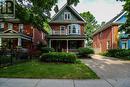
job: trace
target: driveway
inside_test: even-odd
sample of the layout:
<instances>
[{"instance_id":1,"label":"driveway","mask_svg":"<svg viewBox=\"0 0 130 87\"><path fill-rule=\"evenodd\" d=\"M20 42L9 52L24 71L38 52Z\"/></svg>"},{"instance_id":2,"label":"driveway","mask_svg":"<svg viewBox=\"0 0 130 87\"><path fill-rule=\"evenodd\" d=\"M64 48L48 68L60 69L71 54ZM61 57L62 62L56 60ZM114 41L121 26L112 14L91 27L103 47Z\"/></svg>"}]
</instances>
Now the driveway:
<instances>
[{"instance_id":1,"label":"driveway","mask_svg":"<svg viewBox=\"0 0 130 87\"><path fill-rule=\"evenodd\" d=\"M87 65L94 71L95 71L100 78L105 79L113 79L126 78L130 78L130 61L125 61L109 57L106 57L98 55L92 55L92 59L83 59L82 62L83 62Z\"/></svg>"}]
</instances>

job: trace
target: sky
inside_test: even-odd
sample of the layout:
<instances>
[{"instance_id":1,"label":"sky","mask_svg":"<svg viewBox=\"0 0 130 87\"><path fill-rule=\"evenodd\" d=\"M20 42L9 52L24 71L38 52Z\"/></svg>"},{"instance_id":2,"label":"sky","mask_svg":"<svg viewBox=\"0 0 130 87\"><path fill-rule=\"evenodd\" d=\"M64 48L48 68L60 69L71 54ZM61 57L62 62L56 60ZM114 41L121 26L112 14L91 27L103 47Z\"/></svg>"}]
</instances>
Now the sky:
<instances>
[{"instance_id":1,"label":"sky","mask_svg":"<svg viewBox=\"0 0 130 87\"><path fill-rule=\"evenodd\" d=\"M78 4L75 8L75 6L72 6L80 13L90 11L95 17L99 24L100 23L103 21L107 22L108 21L110 20L118 14L120 13L123 8L122 5L125 3L123 2L119 2L118 0L118 2L115 0L80 0L80 4L79 2ZM59 0L58 3L58 7L60 8L65 4L67 0ZM51 12L53 17L54 14L54 11Z\"/></svg>"}]
</instances>

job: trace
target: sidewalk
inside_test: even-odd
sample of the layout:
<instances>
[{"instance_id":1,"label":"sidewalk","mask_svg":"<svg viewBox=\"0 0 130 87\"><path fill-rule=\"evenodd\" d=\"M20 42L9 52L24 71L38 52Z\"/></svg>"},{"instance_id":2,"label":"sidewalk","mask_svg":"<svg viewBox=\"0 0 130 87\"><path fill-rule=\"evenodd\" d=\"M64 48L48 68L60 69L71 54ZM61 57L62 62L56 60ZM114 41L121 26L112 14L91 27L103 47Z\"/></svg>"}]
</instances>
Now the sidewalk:
<instances>
[{"instance_id":1,"label":"sidewalk","mask_svg":"<svg viewBox=\"0 0 130 87\"><path fill-rule=\"evenodd\" d=\"M122 79L120 79L116 80L118 79L113 80L115 79L100 80L62 80L58 79L60 80L54 79L56 80L52 79L14 79L8 78L10 79L6 78L0 78L0 87L130 87L130 78Z\"/></svg>"}]
</instances>

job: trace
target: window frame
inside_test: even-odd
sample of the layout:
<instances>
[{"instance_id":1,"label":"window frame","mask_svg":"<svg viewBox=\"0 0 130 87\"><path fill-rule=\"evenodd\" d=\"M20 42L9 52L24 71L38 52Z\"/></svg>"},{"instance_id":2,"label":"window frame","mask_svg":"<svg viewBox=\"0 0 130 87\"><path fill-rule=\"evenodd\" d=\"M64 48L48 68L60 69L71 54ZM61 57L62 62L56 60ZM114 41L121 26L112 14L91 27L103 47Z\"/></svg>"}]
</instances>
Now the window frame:
<instances>
[{"instance_id":1,"label":"window frame","mask_svg":"<svg viewBox=\"0 0 130 87\"><path fill-rule=\"evenodd\" d=\"M12 23L8 23L8 30L13 30L13 24ZM11 29L10 27L11 25Z\"/></svg>"},{"instance_id":2,"label":"window frame","mask_svg":"<svg viewBox=\"0 0 130 87\"><path fill-rule=\"evenodd\" d=\"M80 29L80 25L78 24L71 24L69 25L68 26L68 32L69 30L68 34L72 34L73 36L73 34L80 35L81 34ZM75 26L75 32L73 32L74 30L73 31L73 26Z\"/></svg>"},{"instance_id":3,"label":"window frame","mask_svg":"<svg viewBox=\"0 0 130 87\"><path fill-rule=\"evenodd\" d=\"M19 24L19 32L22 32L23 34L24 29L24 25L25 24ZM21 26L21 25L22 25L22 29Z\"/></svg>"},{"instance_id":4,"label":"window frame","mask_svg":"<svg viewBox=\"0 0 130 87\"><path fill-rule=\"evenodd\" d=\"M2 21L0 24L0 29L4 29L4 23ZM1 26L2 24L2 28Z\"/></svg>"},{"instance_id":5,"label":"window frame","mask_svg":"<svg viewBox=\"0 0 130 87\"><path fill-rule=\"evenodd\" d=\"M67 33L65 31L66 27L62 25L61 27L60 25L60 34L65 33ZM62 29L62 28L64 28L63 32Z\"/></svg>"},{"instance_id":6,"label":"window frame","mask_svg":"<svg viewBox=\"0 0 130 87\"><path fill-rule=\"evenodd\" d=\"M71 20L71 13L69 12L64 12L64 20Z\"/></svg>"}]
</instances>

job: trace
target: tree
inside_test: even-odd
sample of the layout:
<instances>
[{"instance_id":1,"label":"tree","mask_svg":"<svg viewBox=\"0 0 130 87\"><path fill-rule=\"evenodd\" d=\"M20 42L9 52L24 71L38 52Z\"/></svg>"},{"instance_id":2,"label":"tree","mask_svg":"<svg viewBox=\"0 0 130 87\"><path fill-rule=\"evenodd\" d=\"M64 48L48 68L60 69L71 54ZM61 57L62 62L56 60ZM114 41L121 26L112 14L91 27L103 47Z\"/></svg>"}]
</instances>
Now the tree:
<instances>
[{"instance_id":1,"label":"tree","mask_svg":"<svg viewBox=\"0 0 130 87\"><path fill-rule=\"evenodd\" d=\"M97 22L94 16L88 11L89 12L84 12L79 14L85 19L86 22L85 29L87 44L87 46L91 46L92 44L92 36L95 30L98 25L97 26Z\"/></svg>"},{"instance_id":2,"label":"tree","mask_svg":"<svg viewBox=\"0 0 130 87\"><path fill-rule=\"evenodd\" d=\"M130 0L116 0L119 1L125 1L124 7L124 11L126 11L127 17L126 23L122 25L122 27L120 28L125 29L126 33L129 33L130 35Z\"/></svg>"},{"instance_id":3,"label":"tree","mask_svg":"<svg viewBox=\"0 0 130 87\"><path fill-rule=\"evenodd\" d=\"M58 0L16 0L16 17L20 19L22 21L26 23L30 23L39 29L43 28L44 24L44 22L48 22L48 19L50 19L50 11L51 11L53 6L56 6L56 2L57 4ZM67 4L70 5L72 4L77 5L79 2L79 0L67 0Z\"/></svg>"}]
</instances>

